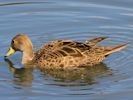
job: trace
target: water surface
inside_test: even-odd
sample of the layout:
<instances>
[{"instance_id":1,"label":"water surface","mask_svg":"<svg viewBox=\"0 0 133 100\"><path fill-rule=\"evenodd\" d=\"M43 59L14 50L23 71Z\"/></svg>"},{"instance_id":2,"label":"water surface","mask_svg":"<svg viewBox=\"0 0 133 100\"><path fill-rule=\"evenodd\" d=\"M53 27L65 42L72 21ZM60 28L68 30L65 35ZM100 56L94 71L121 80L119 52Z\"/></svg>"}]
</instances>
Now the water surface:
<instances>
[{"instance_id":1,"label":"water surface","mask_svg":"<svg viewBox=\"0 0 133 100\"><path fill-rule=\"evenodd\" d=\"M8 100L35 100L39 99L68 100L68 99L75 100L89 99L94 100L101 100L105 99L112 100L133 100L133 67L133 26L133 0L48 0L46 1L42 0L36 1L38 0L1 0L0 3L0 53L1 51L0 58L0 98ZM123 43L129 43L128 48L116 53L111 55L101 63L93 68L81 69L73 71L63 71L55 70L57 71L47 70L41 71L37 69L24 69L20 62L20 58L21 54L17 53L9 58L11 60L4 60L3 56L4 56L10 44L11 38L19 33L24 33L28 35L31 39L34 45L34 51L42 45L42 44L52 40L61 39L71 39L75 41L84 41L88 39L93 38L97 36L106 36L111 37L103 42L99 45L113 45Z\"/></svg>"}]
</instances>

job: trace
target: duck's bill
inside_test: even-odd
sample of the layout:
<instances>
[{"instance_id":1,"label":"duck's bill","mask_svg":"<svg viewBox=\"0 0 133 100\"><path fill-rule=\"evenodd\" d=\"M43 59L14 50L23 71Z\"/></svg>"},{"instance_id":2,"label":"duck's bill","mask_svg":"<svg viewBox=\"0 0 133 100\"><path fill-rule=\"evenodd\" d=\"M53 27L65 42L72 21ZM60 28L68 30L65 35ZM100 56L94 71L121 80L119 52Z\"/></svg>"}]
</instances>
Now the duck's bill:
<instances>
[{"instance_id":1,"label":"duck's bill","mask_svg":"<svg viewBox=\"0 0 133 100\"><path fill-rule=\"evenodd\" d=\"M13 54L14 52L15 54L15 51L11 46L7 52L5 57L7 57Z\"/></svg>"}]
</instances>

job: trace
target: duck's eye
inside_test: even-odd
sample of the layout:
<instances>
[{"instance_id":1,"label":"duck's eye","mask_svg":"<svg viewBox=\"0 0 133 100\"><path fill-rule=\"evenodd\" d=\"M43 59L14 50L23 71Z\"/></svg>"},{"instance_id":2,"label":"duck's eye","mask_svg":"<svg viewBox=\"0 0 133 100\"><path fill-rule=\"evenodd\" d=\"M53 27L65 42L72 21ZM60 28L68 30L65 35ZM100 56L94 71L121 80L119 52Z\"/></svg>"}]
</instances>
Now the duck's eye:
<instances>
[{"instance_id":1,"label":"duck's eye","mask_svg":"<svg viewBox=\"0 0 133 100\"><path fill-rule=\"evenodd\" d=\"M14 40L12 40L13 45L14 44Z\"/></svg>"}]
</instances>

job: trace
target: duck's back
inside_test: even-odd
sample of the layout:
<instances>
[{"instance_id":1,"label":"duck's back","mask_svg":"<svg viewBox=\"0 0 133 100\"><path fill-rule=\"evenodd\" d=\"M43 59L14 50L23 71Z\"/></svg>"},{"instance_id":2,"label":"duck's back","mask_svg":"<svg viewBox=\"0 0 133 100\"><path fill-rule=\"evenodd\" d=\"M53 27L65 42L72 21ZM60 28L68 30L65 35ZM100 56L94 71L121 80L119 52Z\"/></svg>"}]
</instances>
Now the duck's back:
<instances>
[{"instance_id":1,"label":"duck's back","mask_svg":"<svg viewBox=\"0 0 133 100\"><path fill-rule=\"evenodd\" d=\"M46 44L38 50L35 54L34 61L36 61L37 64L42 67L54 67L54 68L56 67L61 68L68 67L79 66L83 65L82 63L85 57L86 57L84 53L86 51L90 49L91 47L83 43L75 42L74 42L70 40L56 40L58 41L53 41Z\"/></svg>"}]
</instances>

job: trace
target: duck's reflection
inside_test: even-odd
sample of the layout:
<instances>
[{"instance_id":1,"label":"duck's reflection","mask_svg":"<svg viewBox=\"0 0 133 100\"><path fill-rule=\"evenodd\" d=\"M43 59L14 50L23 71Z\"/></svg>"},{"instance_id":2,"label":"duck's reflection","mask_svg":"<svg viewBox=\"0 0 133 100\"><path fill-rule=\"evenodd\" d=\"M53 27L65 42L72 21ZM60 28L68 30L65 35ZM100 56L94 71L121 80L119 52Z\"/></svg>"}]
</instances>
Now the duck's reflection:
<instances>
[{"instance_id":1,"label":"duck's reflection","mask_svg":"<svg viewBox=\"0 0 133 100\"><path fill-rule=\"evenodd\" d=\"M9 68L10 72L13 73L14 80L12 81L17 85L27 87L31 87L31 85L33 78L32 71L33 73L33 68L30 67L30 68L25 67L27 68L23 67L25 68L15 68L15 67L11 61L8 59L6 58L4 59L6 63Z\"/></svg>"},{"instance_id":2,"label":"duck's reflection","mask_svg":"<svg viewBox=\"0 0 133 100\"><path fill-rule=\"evenodd\" d=\"M103 63L101 63L97 65L92 67L80 68L71 70L69 69L65 70L57 69L40 69L42 74L41 74L43 79L46 81L50 81L48 85L65 86L77 86L88 85L95 84L97 82L96 79L97 77L105 75L108 76L108 75L112 75L111 70ZM19 68L19 69L14 67L13 63L8 59L5 59L6 62L9 68L10 72L12 72L14 76L14 82L16 85L23 86L31 86L33 78L33 69L32 67L28 68L27 67L29 66L24 66L24 68ZM48 80L49 77L53 77L49 79L52 79L52 83L51 80Z\"/></svg>"}]
</instances>

